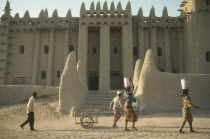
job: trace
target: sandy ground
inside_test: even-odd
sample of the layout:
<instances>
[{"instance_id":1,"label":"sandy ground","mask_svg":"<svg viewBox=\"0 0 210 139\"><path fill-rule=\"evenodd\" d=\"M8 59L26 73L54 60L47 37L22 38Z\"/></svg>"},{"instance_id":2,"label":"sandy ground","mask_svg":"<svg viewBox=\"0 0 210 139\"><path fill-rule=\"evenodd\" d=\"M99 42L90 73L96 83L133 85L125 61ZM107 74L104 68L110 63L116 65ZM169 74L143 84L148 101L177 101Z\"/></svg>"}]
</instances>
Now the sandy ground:
<instances>
[{"instance_id":1,"label":"sandy ground","mask_svg":"<svg viewBox=\"0 0 210 139\"><path fill-rule=\"evenodd\" d=\"M119 139L148 138L162 139L175 138L179 138L210 139L210 112L200 111L193 111L194 119L194 128L198 133L190 133L188 124L186 124L186 128L184 128L185 134L178 133L179 128L182 122L181 113L177 112L175 113L155 114L143 115L145 116L139 115L139 119L136 125L138 131L133 130L125 132L124 129L124 117L121 118L118 123L118 128L111 128L113 120L113 116L105 116L99 117L99 124L94 124L93 129L84 129L79 125L75 125L73 117L67 116L61 116L54 111L57 105L57 98L44 98L37 101L35 109L36 110L35 117L35 128L38 130L33 132L29 130L29 125L26 125L23 131L19 126L26 118L26 103L4 107L0 107L0 139L49 139L55 139L59 138L64 139L71 139L75 138L79 139L83 138L88 139L95 139L102 138L106 139L113 138ZM129 123L129 127L132 125Z\"/></svg>"}]
</instances>

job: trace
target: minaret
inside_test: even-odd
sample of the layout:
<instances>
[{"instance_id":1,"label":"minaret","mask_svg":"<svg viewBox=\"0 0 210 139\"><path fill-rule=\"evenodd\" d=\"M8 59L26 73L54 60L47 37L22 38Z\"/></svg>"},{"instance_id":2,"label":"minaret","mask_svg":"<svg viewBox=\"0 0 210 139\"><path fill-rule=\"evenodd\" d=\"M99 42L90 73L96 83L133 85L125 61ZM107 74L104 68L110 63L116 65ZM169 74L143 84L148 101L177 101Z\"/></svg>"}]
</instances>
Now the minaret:
<instances>
[{"instance_id":1,"label":"minaret","mask_svg":"<svg viewBox=\"0 0 210 139\"><path fill-rule=\"evenodd\" d=\"M1 69L0 70L1 70L0 75L0 85L4 85L7 84L6 81L6 77L8 73L7 70L9 62L8 60L9 54L8 56L9 46L8 48L10 42L9 37L9 27L10 19L12 18L10 14L10 5L9 1L7 1L4 11L4 13L1 18L0 27L1 25L0 32L0 42L3 42L0 45L0 52L1 50L0 57L0 65L3 65Z\"/></svg>"}]
</instances>

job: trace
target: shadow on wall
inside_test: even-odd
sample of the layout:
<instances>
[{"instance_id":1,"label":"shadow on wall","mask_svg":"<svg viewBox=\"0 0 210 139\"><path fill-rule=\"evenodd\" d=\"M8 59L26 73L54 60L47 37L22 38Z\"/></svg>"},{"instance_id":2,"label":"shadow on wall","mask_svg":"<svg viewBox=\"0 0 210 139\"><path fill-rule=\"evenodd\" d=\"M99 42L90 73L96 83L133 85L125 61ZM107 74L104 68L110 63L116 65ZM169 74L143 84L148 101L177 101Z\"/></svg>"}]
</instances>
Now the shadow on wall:
<instances>
[{"instance_id":1,"label":"shadow on wall","mask_svg":"<svg viewBox=\"0 0 210 139\"><path fill-rule=\"evenodd\" d=\"M135 95L139 102L139 108L141 112L171 112L181 110L182 104L181 99L181 95L182 93L180 79L189 79L189 85L190 95L193 103L194 103L201 107L201 109L205 110L210 108L210 84L209 86L210 80L210 75L192 74L178 74L163 72L158 71L154 63L153 54L152 55L152 50L148 50L146 54L145 59L140 75L140 77L138 85L138 89Z\"/></svg>"},{"instance_id":2,"label":"shadow on wall","mask_svg":"<svg viewBox=\"0 0 210 139\"><path fill-rule=\"evenodd\" d=\"M39 86L31 85L3 85L1 86L0 87L0 105L8 105L20 103L28 101L28 100L32 95L33 92L37 92L38 94L38 96L45 96L58 95L58 87Z\"/></svg>"}]
</instances>

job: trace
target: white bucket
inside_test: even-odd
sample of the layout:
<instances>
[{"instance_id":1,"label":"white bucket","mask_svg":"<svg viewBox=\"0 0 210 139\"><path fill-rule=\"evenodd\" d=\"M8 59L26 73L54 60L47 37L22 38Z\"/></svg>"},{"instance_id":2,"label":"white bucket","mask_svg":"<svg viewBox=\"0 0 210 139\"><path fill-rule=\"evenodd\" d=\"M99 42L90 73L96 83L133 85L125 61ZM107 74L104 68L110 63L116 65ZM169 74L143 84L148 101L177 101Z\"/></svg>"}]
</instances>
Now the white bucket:
<instances>
[{"instance_id":1,"label":"white bucket","mask_svg":"<svg viewBox=\"0 0 210 139\"><path fill-rule=\"evenodd\" d=\"M182 89L188 89L188 80L186 79L181 79L181 83Z\"/></svg>"},{"instance_id":2,"label":"white bucket","mask_svg":"<svg viewBox=\"0 0 210 139\"><path fill-rule=\"evenodd\" d=\"M129 78L124 78L124 86L127 87L131 87L131 83Z\"/></svg>"}]
</instances>

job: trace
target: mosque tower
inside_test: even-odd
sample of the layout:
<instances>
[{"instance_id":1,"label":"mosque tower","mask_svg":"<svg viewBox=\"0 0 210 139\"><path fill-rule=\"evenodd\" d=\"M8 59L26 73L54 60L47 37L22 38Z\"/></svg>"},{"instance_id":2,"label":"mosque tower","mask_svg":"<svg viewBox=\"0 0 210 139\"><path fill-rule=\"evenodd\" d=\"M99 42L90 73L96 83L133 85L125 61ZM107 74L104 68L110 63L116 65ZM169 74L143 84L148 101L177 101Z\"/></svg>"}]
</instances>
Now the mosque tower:
<instances>
[{"instance_id":1,"label":"mosque tower","mask_svg":"<svg viewBox=\"0 0 210 139\"><path fill-rule=\"evenodd\" d=\"M208 74L210 69L210 40L209 38L210 34L209 30L210 26L210 0L185 0L181 2L180 9L185 15L185 19L186 21L184 26L185 30L185 39L184 56L185 62L184 60L185 68L185 72L194 73L204 74Z\"/></svg>"},{"instance_id":2,"label":"mosque tower","mask_svg":"<svg viewBox=\"0 0 210 139\"><path fill-rule=\"evenodd\" d=\"M6 6L4 10L4 14L1 16L0 33L0 41L1 45L0 54L1 52L0 57L1 55L0 60L0 66L1 64L0 71L0 84L5 84L6 73L7 75L8 73L7 69L6 71L8 64L9 66L9 60L8 62L7 57L11 54L9 53L8 52L9 47L11 47L11 44L9 44L10 41L9 40L10 36L9 31L9 24L12 17L11 17L10 13L11 9L10 10L10 5L9 1L7 1Z\"/></svg>"}]
</instances>

